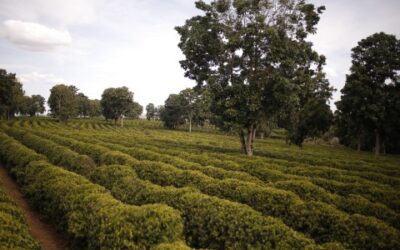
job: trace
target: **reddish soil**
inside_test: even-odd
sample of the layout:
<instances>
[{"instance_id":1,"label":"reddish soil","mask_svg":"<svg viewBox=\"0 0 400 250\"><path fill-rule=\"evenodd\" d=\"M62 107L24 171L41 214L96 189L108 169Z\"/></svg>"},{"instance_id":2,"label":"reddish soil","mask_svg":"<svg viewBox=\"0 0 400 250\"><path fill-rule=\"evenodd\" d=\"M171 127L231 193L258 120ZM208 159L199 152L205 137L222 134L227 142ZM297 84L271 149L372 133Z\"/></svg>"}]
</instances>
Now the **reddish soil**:
<instances>
[{"instance_id":1,"label":"reddish soil","mask_svg":"<svg viewBox=\"0 0 400 250\"><path fill-rule=\"evenodd\" d=\"M12 178L8 174L5 168L0 165L0 174L1 184L5 190L7 194L11 197L22 211L26 219L31 231L32 236L38 241L40 242L43 250L64 250L66 245L65 241L52 225L47 224L41 220L39 214L31 209L17 186Z\"/></svg>"}]
</instances>

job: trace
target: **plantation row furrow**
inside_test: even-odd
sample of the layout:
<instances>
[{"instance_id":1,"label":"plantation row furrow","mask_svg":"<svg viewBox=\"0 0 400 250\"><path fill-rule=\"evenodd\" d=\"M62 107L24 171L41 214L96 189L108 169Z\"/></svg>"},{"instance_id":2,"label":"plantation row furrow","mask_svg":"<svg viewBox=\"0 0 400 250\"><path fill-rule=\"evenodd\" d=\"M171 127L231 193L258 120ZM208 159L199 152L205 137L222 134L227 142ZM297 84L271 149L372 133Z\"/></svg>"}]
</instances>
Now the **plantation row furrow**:
<instances>
[{"instance_id":1,"label":"plantation row furrow","mask_svg":"<svg viewBox=\"0 0 400 250\"><path fill-rule=\"evenodd\" d=\"M0 181L0 249L9 249L32 250L37 250L41 249L39 243L34 239L30 233L28 224L20 209L10 197L6 193L4 189L3 191L1 180Z\"/></svg>"},{"instance_id":2,"label":"plantation row furrow","mask_svg":"<svg viewBox=\"0 0 400 250\"><path fill-rule=\"evenodd\" d=\"M183 187L193 185L205 193L247 204L266 215L270 215L281 218L285 223L298 230L306 233L315 239L319 242L339 241L347 244L351 244L349 239L347 238L355 228L353 228L356 224L359 231L369 230L372 221L376 228L387 226L374 218L358 216L350 216L337 210L333 207L327 204L318 202L304 202L290 192L268 188L245 182L227 180L223 181L216 180L194 171L185 171L179 170L170 165L153 162L136 162L133 158L124 164L131 164L140 178L149 180L160 185L173 185L179 187ZM109 148L129 154L129 149L119 146L115 146L107 144ZM322 225L330 220L330 224L321 231ZM358 235L352 235L352 239L358 239ZM309 225L312 220L313 227ZM316 213L320 216L315 217ZM393 230L398 233L394 228Z\"/></svg>"},{"instance_id":3,"label":"plantation row furrow","mask_svg":"<svg viewBox=\"0 0 400 250\"><path fill-rule=\"evenodd\" d=\"M378 218L385 221L394 227L399 228L399 215L385 206L379 203L373 203L362 197L357 195L349 195L345 197L331 194L306 180L302 180L300 181L283 181L272 183L270 187L292 191L300 195L300 197L306 201L320 201L335 205L338 208L351 214L357 213ZM138 159L146 158L142 151L135 149L127 149L123 147L118 147L116 143L111 145L115 150L124 151ZM167 176L169 182L164 181L160 178L152 181L158 181L163 185L188 185L192 182L197 183L200 181L191 180L188 176L184 178L185 182L182 184L182 180L175 182ZM273 210L264 206L261 208L256 206L255 208L263 212L267 210L270 215ZM222 194L209 193L213 191L208 189L207 185L204 187L207 191L202 191L214 195L220 195ZM91 137L88 141L98 144L99 142ZM254 205L242 200L239 201L250 205L254 207ZM150 174L143 177L145 178L150 178L154 175ZM84 136L80 135L78 139L85 140ZM63 138L58 138L59 143L63 143ZM224 195L224 198L229 198L229 193ZM160 174L155 172L154 176L158 176ZM110 144L102 144L110 147ZM197 174L195 178L200 178ZM151 157L155 157L153 153ZM259 200L264 196L260 196Z\"/></svg>"},{"instance_id":4,"label":"plantation row furrow","mask_svg":"<svg viewBox=\"0 0 400 250\"><path fill-rule=\"evenodd\" d=\"M116 200L103 188L92 183L83 177L52 165L46 162L44 157L27 148L15 140L0 132L1 141L0 150L1 160L7 163L17 178L30 202L50 220L57 221L58 228L67 233L77 248L98 249L138 249L151 248L163 243L172 243L182 239L183 224L179 212L165 205L157 204L141 206L126 205Z\"/></svg>"},{"instance_id":5,"label":"plantation row furrow","mask_svg":"<svg viewBox=\"0 0 400 250\"><path fill-rule=\"evenodd\" d=\"M188 222L187 226L191 228L186 238L194 240L192 244L196 245L196 242L204 240L199 247L210 247L207 242L214 243L213 247L222 249L229 248L235 248L233 244L239 244L245 248L260 247L264 249L268 249L275 245L299 248L303 248L305 245L312 244L312 242L294 232L278 220L268 217L264 217L243 205L209 197L191 189L173 189L174 192L169 192L167 187L167 194L164 193L164 188L136 178L135 182L140 182L147 185L148 192L153 191L158 189L157 193L161 192L163 194L158 201L154 200L156 194L152 193L145 203L134 202L131 204L144 204L157 202L161 202L176 206L180 204L181 199L185 199L188 204L183 203L181 208L183 213L189 213L186 218ZM51 141L41 140L26 133L22 140L35 140L37 144L45 143L49 145ZM122 180L116 179L110 179L110 176L102 178L112 181L111 185L117 185L130 175L121 176ZM243 226L243 231L238 239L237 231L227 228L227 223L233 223L234 228L239 229ZM203 231L206 230L218 230L222 230L216 235L227 235L220 239L214 237L216 236ZM114 193L114 186L110 189L116 197L123 195L134 195L126 191ZM189 206L199 202L203 202L202 208L192 208L196 210L191 211ZM97 168L92 171L91 176L98 176L99 172L103 168L109 168L106 166L101 168ZM206 214L214 216L205 222L201 221ZM114 155L116 162L121 162L121 159L117 159L124 154ZM213 208L217 210L225 207L226 211L216 213ZM141 192L145 191L144 186L134 192ZM196 222L200 228L198 232L192 230L196 228ZM219 226L221 217L228 220L223 220L223 225ZM279 232L275 237L271 237L272 232ZM248 235L249 228L253 228L250 235ZM235 218L240 218L240 221L235 223ZM205 228L211 224L213 226L209 229ZM284 242L282 237L289 237ZM197 194L192 198L185 197ZM133 162L134 159L124 158ZM253 238L251 242L245 240ZM132 174L134 174L133 169L130 167ZM14 133L10 129L8 132ZM222 248L217 246L222 244ZM246 219L247 223L242 222ZM111 158L106 160L110 162ZM256 224L254 221L260 221ZM143 199L142 195L138 196ZM197 213L201 214L200 218ZM96 178L92 178L96 182ZM259 237L264 235L261 239ZM260 239L260 243L257 239Z\"/></svg>"}]
</instances>

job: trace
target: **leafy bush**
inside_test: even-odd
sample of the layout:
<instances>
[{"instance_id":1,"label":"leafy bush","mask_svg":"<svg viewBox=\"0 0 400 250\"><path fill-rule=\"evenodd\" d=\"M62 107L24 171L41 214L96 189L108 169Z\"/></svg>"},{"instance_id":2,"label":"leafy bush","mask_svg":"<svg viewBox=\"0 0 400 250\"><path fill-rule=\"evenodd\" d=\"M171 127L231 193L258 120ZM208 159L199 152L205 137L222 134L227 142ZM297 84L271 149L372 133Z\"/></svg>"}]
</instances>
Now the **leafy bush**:
<instances>
[{"instance_id":1,"label":"leafy bush","mask_svg":"<svg viewBox=\"0 0 400 250\"><path fill-rule=\"evenodd\" d=\"M0 183L0 249L6 249L37 250L41 249L39 243L35 240L33 238L30 233L29 228L24 217L22 213L15 203L8 196L2 188Z\"/></svg>"}]
</instances>

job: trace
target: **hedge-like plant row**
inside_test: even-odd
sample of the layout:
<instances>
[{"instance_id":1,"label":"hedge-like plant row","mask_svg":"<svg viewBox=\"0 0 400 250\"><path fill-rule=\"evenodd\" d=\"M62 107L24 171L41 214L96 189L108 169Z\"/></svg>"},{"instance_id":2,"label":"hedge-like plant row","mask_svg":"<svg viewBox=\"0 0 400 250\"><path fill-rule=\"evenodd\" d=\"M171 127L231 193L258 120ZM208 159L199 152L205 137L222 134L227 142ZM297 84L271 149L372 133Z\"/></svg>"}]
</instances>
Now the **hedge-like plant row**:
<instances>
[{"instance_id":1,"label":"hedge-like plant row","mask_svg":"<svg viewBox=\"0 0 400 250\"><path fill-rule=\"evenodd\" d=\"M315 154L315 151L318 151L319 147L313 147L313 154L306 157L311 156L318 159L325 157L323 163L322 160L320 165L328 165L337 168L352 170L358 169L364 171L373 171L379 174L385 173L389 176L400 176L397 168L393 166L393 161L391 165L383 164L381 160L371 165L368 163L371 161L371 157L364 161L359 160L355 161L351 160L353 155L347 153L344 158L347 160L350 159L351 163L348 167L343 161L336 162L340 157L335 156L325 159L333 152L329 151L327 155L325 150L324 154ZM204 146L205 137L209 141L213 141L211 149L214 150L216 149L220 151L223 149L215 147L221 141L232 141L230 137L223 136L223 138L213 135L201 134L200 136L196 136L196 134L191 134L190 137L191 141L196 140L196 148L207 149ZM161 140L170 142L175 142L179 145L188 145L187 135L179 136L183 133L177 133L172 136L168 136L171 134L168 130L168 133L152 130L151 133L151 137L159 141ZM306 152L297 150L295 148L291 148L289 153L291 156L295 155L295 157L268 158L264 157L265 160L280 160L285 159L285 160L293 158L291 163L299 165L299 161L296 161L297 158L302 158L303 155L307 155L309 151ZM274 147L276 143L274 144L275 140L268 140L267 143L263 143L263 141L259 141L257 147L263 149L262 145L264 144L269 147L258 151L277 151ZM230 152L236 152L238 147L236 138L234 138L235 145L233 147L227 143L223 144L226 149L223 151ZM281 147L279 152L283 152L288 149ZM139 134L135 134L136 138L143 137ZM147 135L146 140L151 139ZM218 143L214 143L217 139ZM331 162L332 158L335 161Z\"/></svg>"},{"instance_id":2,"label":"hedge-like plant row","mask_svg":"<svg viewBox=\"0 0 400 250\"><path fill-rule=\"evenodd\" d=\"M356 171L342 170L329 167L312 166L303 164L296 163L295 165L291 164L287 165L277 164L277 161L273 161L274 163L266 165L267 161L265 157L254 157L248 160L243 158L231 157L227 154L222 154L210 153L209 162L202 162L205 163L214 165L223 164L230 160L229 165L239 161L241 166L252 165L249 167L254 167L255 159L261 159L262 165L264 167L273 167L278 170L283 171L288 174L298 174L289 172L295 167L308 170L312 169L312 171L308 172L306 176L316 177L320 177L332 179L346 183L353 183L355 182L367 185L390 185L397 188L400 184L400 179L390 176L363 171ZM173 148L177 148L184 149L183 144L175 141L176 142L168 142L168 144L163 144L163 148L170 148L172 143ZM216 154L221 158L215 158ZM152 141L153 145L156 142ZM155 145L159 147L161 145ZM320 170L315 172L314 170ZM148 144L147 141L144 143ZM215 159L220 159L216 161Z\"/></svg>"},{"instance_id":3,"label":"hedge-like plant row","mask_svg":"<svg viewBox=\"0 0 400 250\"><path fill-rule=\"evenodd\" d=\"M357 213L378 218L385 221L396 228L400 228L400 216L390 209L383 205L378 203L372 203L360 196L356 195L350 195L346 198L341 196L334 195L317 186L307 181L282 181L270 186L292 191L298 194L306 201L320 201L329 203L335 205L340 209L351 214ZM97 145L93 146L82 143L75 140L39 132L41 135L54 140L60 143L71 147L81 153L90 154L100 162L98 155L107 153L108 149ZM146 151L135 148L131 149L114 144L104 143L112 148L132 155L138 159L146 159L161 160L160 154L150 154ZM185 182L170 180L166 183L163 179L158 176L157 170L153 170L157 173L154 175L151 173L140 177L148 179L153 177L157 179L150 179L154 182L163 185L173 185L177 186L194 185L190 182L200 183L186 177L184 177ZM276 209L272 209L264 204L262 206L253 204L257 199L262 201L265 197L253 192L253 196L258 198L244 197L251 200L251 203L240 200L240 202L250 205L261 211L270 215L278 216L273 212L279 207L279 203L274 205ZM205 178L206 185L200 186L200 190L209 194L231 199L229 191L225 194L218 193L209 188L210 184L215 182ZM121 163L127 163L130 159L123 159ZM93 147L102 148L94 151ZM219 187L213 187L219 192ZM275 192L270 192L272 198ZM170 178L166 172L166 178ZM226 176L223 179L232 177ZM175 172L172 176L176 176ZM237 196L234 196L236 201ZM264 192L268 192L266 189Z\"/></svg>"},{"instance_id":4,"label":"hedge-like plant row","mask_svg":"<svg viewBox=\"0 0 400 250\"><path fill-rule=\"evenodd\" d=\"M57 221L61 230L65 231L80 248L97 249L141 249L153 247L163 243L172 243L182 239L183 223L179 212L165 205L155 204L138 207L124 204L114 199L109 192L102 187L92 183L81 176L54 166L43 160L26 162L26 158L34 160L42 157L4 134L0 133L1 144L0 149L1 159L9 163L13 167L19 182L23 187L24 192L32 204L51 220Z\"/></svg>"},{"instance_id":5,"label":"hedge-like plant row","mask_svg":"<svg viewBox=\"0 0 400 250\"><path fill-rule=\"evenodd\" d=\"M189 188L160 187L138 178L132 168L128 166L112 165L99 167L92 178L95 182L100 183L110 189L116 197L128 203L133 203L164 202L182 211L187 223L185 226L189 231L187 237L191 240L191 244L195 247L218 249L271 249L275 248L284 249L295 249L307 247L307 249L317 249L321 248L332 249L340 249L343 247L338 243L329 243L321 246L311 245L312 240L307 239L290 229L282 223L270 217L265 217L261 216L245 206L216 198L217 197L208 196Z\"/></svg>"},{"instance_id":6,"label":"hedge-like plant row","mask_svg":"<svg viewBox=\"0 0 400 250\"><path fill-rule=\"evenodd\" d=\"M249 162L244 165L240 165L233 161L219 160L227 156L223 154L219 154L220 159L216 159L214 154L206 154L198 155L191 153L184 152L181 150L172 149L167 146L158 145L151 148L156 151L176 156L205 165L211 165L220 167L227 170L232 169L246 172L262 180L267 181L298 180L308 180L315 184L320 186L329 191L340 195L347 196L351 194L356 194L364 196L374 202L381 202L398 212L400 212L400 193L393 188L379 186L372 184L365 184L356 182L350 183L351 182L345 183L325 178L317 177L310 177L310 175L305 175L301 176L302 172L296 172L297 175L291 174L286 174L279 170L280 166L261 163L262 164L257 164L249 158ZM305 171L313 172L309 168L305 168ZM148 145L143 147L150 149ZM235 160L240 161L240 159Z\"/></svg>"},{"instance_id":7,"label":"hedge-like plant row","mask_svg":"<svg viewBox=\"0 0 400 250\"><path fill-rule=\"evenodd\" d=\"M300 235L286 226L280 221L269 217L265 217L244 205L210 197L200 193L192 189L178 189L172 188L173 192L169 192L170 189L166 188L167 192L156 201L153 193L144 204L158 202L166 203L180 210L185 214L185 230L187 230L186 237L194 246L205 248L209 247L216 248L235 248L240 245L240 248L259 248L268 249L276 244L285 246L297 248L302 248L307 245L312 244L312 240L306 238ZM118 152L114 154L108 154L108 159L101 158L106 162L110 163L113 161L118 164L124 163L131 165L138 165L138 161L131 157ZM33 139L29 143L33 148L35 144L47 145L51 145L51 141L39 138L33 135L29 136L25 135L24 140ZM155 193L163 192L164 188L144 181L139 180L144 183L150 191L155 189L162 190ZM194 204L201 202L207 205L193 211L190 210L189 204ZM180 206L181 200L180 193L184 194L191 201ZM100 184L109 188L118 199L118 193L114 193L113 188L108 186L101 182ZM279 232L277 238L270 238L271 232ZM130 195L128 189L120 190L123 195ZM282 238L288 237L287 242L280 242ZM95 176L99 170L95 168L93 175ZM205 221L202 221L208 213L209 218ZM143 204L140 203L129 201L133 204ZM133 174L133 168L128 167ZM9 129L8 132L12 131L17 129ZM122 162L125 158L128 162ZM191 195L196 192L196 196ZM126 202L128 200L120 199ZM247 241L252 238L251 242ZM95 178L95 182L99 182ZM82 149L82 143L80 145Z\"/></svg>"},{"instance_id":8,"label":"hedge-like plant row","mask_svg":"<svg viewBox=\"0 0 400 250\"><path fill-rule=\"evenodd\" d=\"M292 193L281 190L259 186L255 184L233 180L215 180L196 171L186 171L177 169L173 166L156 162L149 162L143 161L139 163L133 159L125 164L133 164L135 171L142 179L146 179L161 185L173 185L178 187L193 186L200 189L204 193L220 197L247 204L266 215L269 215L281 218L284 222L297 230L302 231L308 234L318 242L340 241L345 243L353 248L357 247L358 243L373 230L387 232L384 238L400 237L398 231L373 218L358 216L349 216L324 203L314 202L305 203ZM370 245L383 245L382 241L377 243L377 239L371 237L366 240ZM111 149L119 150L128 154L130 150L120 146ZM43 140L42 144L50 144ZM389 240L390 243L395 240Z\"/></svg>"},{"instance_id":9,"label":"hedge-like plant row","mask_svg":"<svg viewBox=\"0 0 400 250\"><path fill-rule=\"evenodd\" d=\"M378 218L387 222L391 225L397 228L400 228L400 216L391 209L380 203L373 203L359 195L355 195L346 193L346 197L333 194L320 187L313 184L305 179L301 180L279 181L271 184L272 187L293 191L306 201L320 201L332 204L344 211L352 214L357 213ZM143 150L139 147L134 147L136 148L125 149L125 152L139 159L141 158L158 160L162 161L162 157L154 157L157 155L162 155L156 153L150 154ZM209 172L205 172L206 175L215 176L209 174ZM128 143L123 143L121 144L125 145Z\"/></svg>"},{"instance_id":10,"label":"hedge-like plant row","mask_svg":"<svg viewBox=\"0 0 400 250\"><path fill-rule=\"evenodd\" d=\"M18 206L14 202L6 193L4 189L3 191L1 180L0 181L0 249L9 249L32 250L37 250L41 249L39 244L31 235L26 220Z\"/></svg>"}]
</instances>

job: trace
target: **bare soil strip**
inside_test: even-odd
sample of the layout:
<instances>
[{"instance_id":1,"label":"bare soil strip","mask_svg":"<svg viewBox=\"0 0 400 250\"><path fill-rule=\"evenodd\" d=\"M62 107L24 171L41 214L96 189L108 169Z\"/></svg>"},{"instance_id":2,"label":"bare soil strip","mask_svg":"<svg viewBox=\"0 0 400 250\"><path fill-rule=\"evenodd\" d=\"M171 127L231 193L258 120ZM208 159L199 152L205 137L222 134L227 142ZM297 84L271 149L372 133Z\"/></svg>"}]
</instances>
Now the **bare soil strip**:
<instances>
[{"instance_id":1,"label":"bare soil strip","mask_svg":"<svg viewBox=\"0 0 400 250\"><path fill-rule=\"evenodd\" d=\"M5 168L0 164L0 178L1 180L0 185L2 185L6 192L14 201L22 211L26 219L31 231L33 237L40 242L43 250L61 250L65 249L65 241L52 225L47 224L40 220L39 214L31 209L14 181L8 174Z\"/></svg>"}]
</instances>

